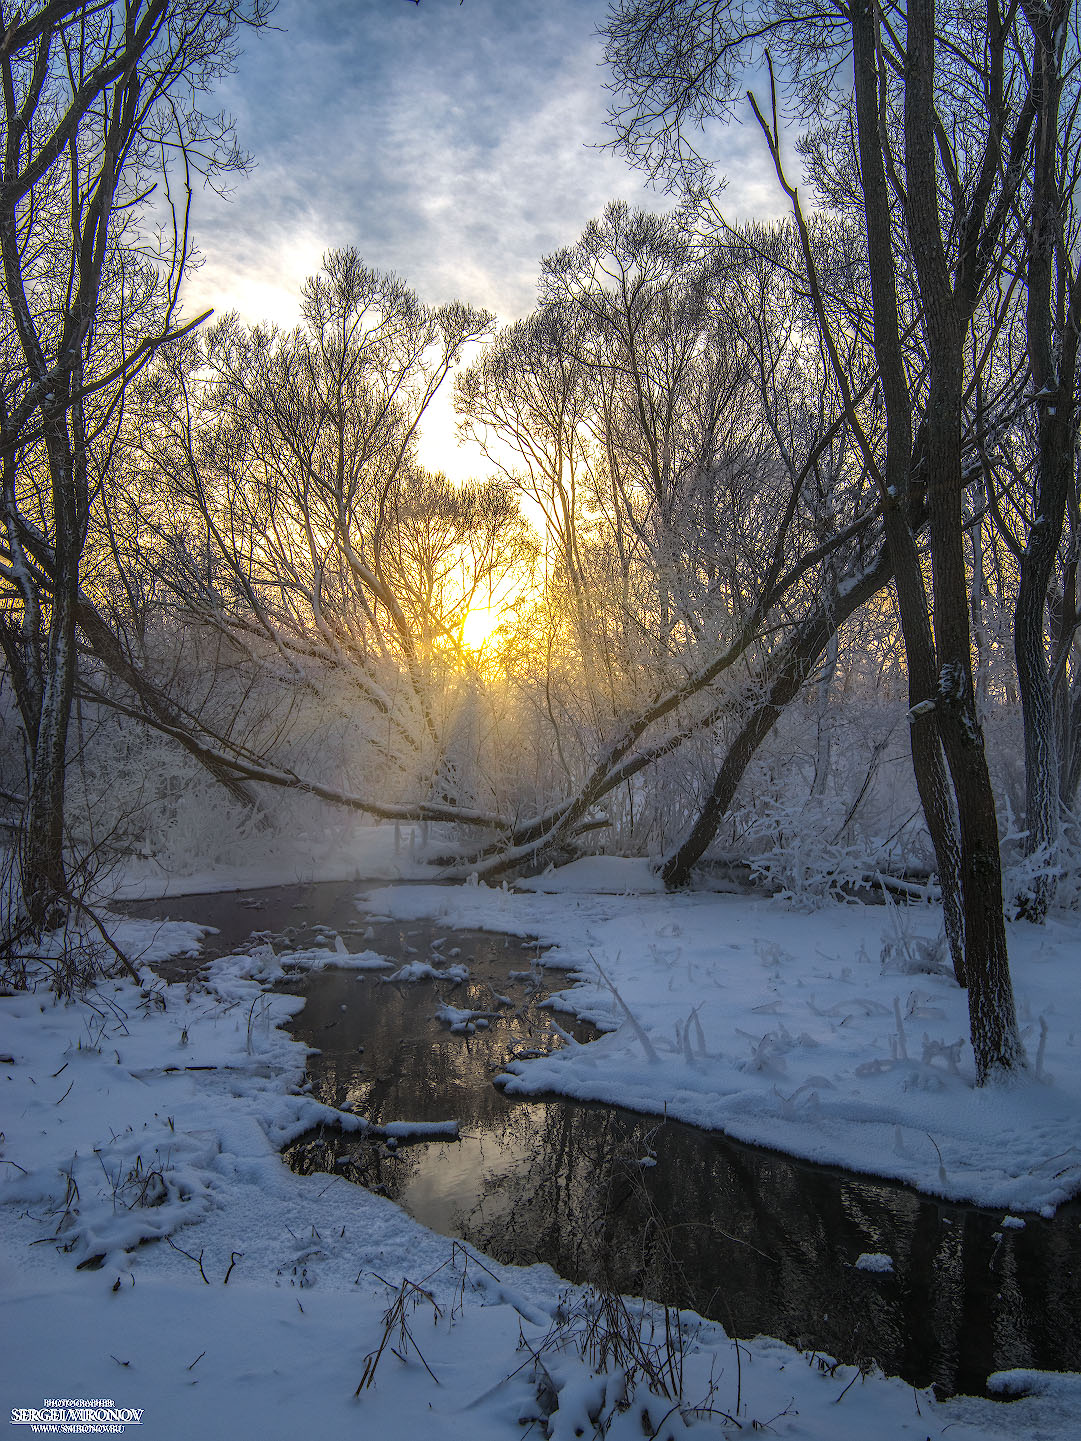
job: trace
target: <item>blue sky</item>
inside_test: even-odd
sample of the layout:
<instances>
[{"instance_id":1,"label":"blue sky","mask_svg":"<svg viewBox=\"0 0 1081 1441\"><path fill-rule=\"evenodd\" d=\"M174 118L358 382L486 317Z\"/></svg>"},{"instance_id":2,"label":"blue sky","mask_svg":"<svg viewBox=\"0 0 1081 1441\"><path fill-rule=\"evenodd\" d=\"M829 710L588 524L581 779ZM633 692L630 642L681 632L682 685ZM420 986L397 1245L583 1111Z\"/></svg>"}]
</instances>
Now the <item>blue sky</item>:
<instances>
[{"instance_id":1,"label":"blue sky","mask_svg":"<svg viewBox=\"0 0 1081 1441\"><path fill-rule=\"evenodd\" d=\"M655 208L668 204L619 158L604 150L605 76L596 29L606 15L606 0L399 0L280 0L270 30L248 36L236 72L222 85L218 101L236 117L240 142L256 161L250 175L235 182L228 202L206 191L195 200L195 233L206 261L187 286L188 308L237 309L247 321L294 323L298 288L328 248L351 243L373 267L397 272L428 302L460 298L495 311L504 322L530 309L541 256L574 240L590 218L616 197ZM778 209L762 141L750 128L725 131L721 154L733 214ZM444 404L436 431L445 439L450 423Z\"/></svg>"}]
</instances>

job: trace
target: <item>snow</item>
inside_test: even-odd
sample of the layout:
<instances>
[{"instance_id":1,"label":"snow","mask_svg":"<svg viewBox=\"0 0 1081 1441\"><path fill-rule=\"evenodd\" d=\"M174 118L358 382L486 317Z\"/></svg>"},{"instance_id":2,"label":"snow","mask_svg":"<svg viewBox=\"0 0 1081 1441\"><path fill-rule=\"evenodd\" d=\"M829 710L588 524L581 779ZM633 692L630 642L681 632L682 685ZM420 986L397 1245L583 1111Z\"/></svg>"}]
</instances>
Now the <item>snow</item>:
<instances>
[{"instance_id":1,"label":"snow","mask_svg":"<svg viewBox=\"0 0 1081 1441\"><path fill-rule=\"evenodd\" d=\"M856 1260L854 1264L856 1269L866 1272L885 1274L892 1274L894 1270L894 1265L891 1257L882 1253L862 1253Z\"/></svg>"},{"instance_id":2,"label":"snow","mask_svg":"<svg viewBox=\"0 0 1081 1441\"><path fill-rule=\"evenodd\" d=\"M377 1130L394 1139L416 1139L427 1137L458 1138L458 1122L454 1120L438 1122L412 1122L400 1121L388 1123Z\"/></svg>"},{"instance_id":3,"label":"snow","mask_svg":"<svg viewBox=\"0 0 1081 1441\"><path fill-rule=\"evenodd\" d=\"M600 1303L543 1267L507 1268L421 1227L390 1202L331 1175L296 1176L280 1160L280 1147L331 1114L344 1127L364 1129L362 1118L328 1110L303 1091L304 1048L279 1028L302 1002L264 988L294 967L388 965L374 953L315 950L280 957L268 946L216 961L191 984L105 980L81 1000L59 1001L45 987L1 996L0 1285L5 1293L4 1407L35 1408L65 1397L142 1410L145 1437L240 1436L507 1438L553 1403L549 1435L590 1435L598 1407L614 1439L676 1436L757 1431L797 1438L1064 1438L1073 1434L1081 1398L1081 1377L1011 1370L992 1382L1010 1405L966 1397L938 1404L929 1393L762 1338L735 1345L718 1325L683 1312L679 1328L684 1400L696 1414L590 1350ZM588 893L575 884L552 894L422 886L379 891L374 905L393 917L437 915L449 925L478 925L542 937L574 973L559 1002L609 1029L599 1041L512 1066L511 1087L606 1097L708 1123L822 1158L902 1176L935 1191L996 1201L1008 1215L1058 1203L1078 1182L1081 1075L1074 1040L1079 1021L1069 965L1077 933L1062 923L1013 936L1021 1014L1049 1019L1045 1072L983 1094L972 1089L970 1059L921 1061L921 1034L949 1046L964 1032L964 998L945 976L884 973L879 957L890 917L882 908L834 907L803 915L751 897ZM200 927L115 921L116 940L144 961L193 951ZM609 881L631 892L637 868L607 867ZM645 1337L651 1308L630 1301L626 1314ZM933 937L933 912L909 912L914 932ZM405 1120L384 1128L391 1141L418 1131ZM629 1385L635 1404L618 1409Z\"/></svg>"},{"instance_id":4,"label":"snow","mask_svg":"<svg viewBox=\"0 0 1081 1441\"><path fill-rule=\"evenodd\" d=\"M486 1028L495 1013L491 1012L457 1008L445 1003L438 1007L435 1013L436 1018L446 1023L452 1033L461 1034L471 1033L478 1028Z\"/></svg>"},{"instance_id":5,"label":"snow","mask_svg":"<svg viewBox=\"0 0 1081 1441\"><path fill-rule=\"evenodd\" d=\"M280 980L292 972L316 972L331 967L349 970L392 970L394 963L373 951L349 952L339 938L335 949L319 946L301 950L278 953L270 942L255 947L248 953L223 959L216 973L220 983L227 974L239 979L256 979L268 983Z\"/></svg>"},{"instance_id":6,"label":"snow","mask_svg":"<svg viewBox=\"0 0 1081 1441\"><path fill-rule=\"evenodd\" d=\"M647 892L664 893L664 884L647 860L605 856L594 856L580 859L560 868L551 868L542 875L517 881L516 889L549 893L606 893L618 895Z\"/></svg>"},{"instance_id":7,"label":"snow","mask_svg":"<svg viewBox=\"0 0 1081 1441\"><path fill-rule=\"evenodd\" d=\"M468 967L460 964L440 967L436 967L427 962L416 961L405 964L384 979L389 982L413 983L431 979L443 979L459 983L468 979L469 973Z\"/></svg>"}]
</instances>

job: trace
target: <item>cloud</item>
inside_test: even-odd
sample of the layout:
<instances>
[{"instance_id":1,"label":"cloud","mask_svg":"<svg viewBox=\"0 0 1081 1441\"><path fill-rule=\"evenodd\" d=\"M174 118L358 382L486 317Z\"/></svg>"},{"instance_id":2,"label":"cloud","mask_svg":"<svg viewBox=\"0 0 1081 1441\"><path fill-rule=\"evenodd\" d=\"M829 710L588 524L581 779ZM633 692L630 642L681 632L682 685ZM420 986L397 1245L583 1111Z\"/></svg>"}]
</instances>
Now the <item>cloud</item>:
<instances>
[{"instance_id":1,"label":"cloud","mask_svg":"<svg viewBox=\"0 0 1081 1441\"><path fill-rule=\"evenodd\" d=\"M236 116L239 142L254 155L255 169L236 180L228 202L208 190L196 197L193 227L205 260L186 288L187 309L237 309L248 322L296 323L299 288L327 249L352 243L372 267L397 272L428 302L458 299L493 310L505 322L531 308L542 255L573 241L610 198L662 209L667 198L644 188L640 175L602 146L606 98L597 26L604 18L607 0L465 0L421 0L280 0L272 30L254 33L216 100ZM731 178L728 200L733 214L777 210L776 187L760 135L744 126L710 138ZM451 454L449 397L430 427L439 444L429 444L452 474L484 467L475 455Z\"/></svg>"},{"instance_id":2,"label":"cloud","mask_svg":"<svg viewBox=\"0 0 1081 1441\"><path fill-rule=\"evenodd\" d=\"M285 0L274 16L282 30L253 35L220 99L237 117L240 141L255 156L255 171L236 182L229 203L208 192L197 198L195 227L206 260L191 289L190 302L238 307L249 320L295 315L295 291L326 248L354 243L370 265L398 272L428 300L462 298L512 319L530 308L541 255L574 239L588 220L616 195L652 206L663 204L620 159L593 147L603 141L604 98L595 25L604 16L603 0L547 0L543 6L508 5L507 0L473 0L461 7L446 0L426 0L420 7L393 0L346 4L323 0Z\"/></svg>"}]
</instances>

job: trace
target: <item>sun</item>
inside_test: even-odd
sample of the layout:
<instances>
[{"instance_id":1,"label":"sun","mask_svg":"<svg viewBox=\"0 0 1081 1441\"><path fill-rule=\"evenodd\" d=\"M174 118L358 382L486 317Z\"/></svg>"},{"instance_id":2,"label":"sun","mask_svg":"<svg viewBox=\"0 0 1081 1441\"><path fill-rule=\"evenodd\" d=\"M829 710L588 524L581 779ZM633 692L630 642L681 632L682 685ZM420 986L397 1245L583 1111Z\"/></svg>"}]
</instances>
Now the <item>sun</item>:
<instances>
[{"instance_id":1,"label":"sun","mask_svg":"<svg viewBox=\"0 0 1081 1441\"><path fill-rule=\"evenodd\" d=\"M457 642L464 657L471 656L473 664L479 659L492 659L496 637L503 639L516 628L520 618L519 612L534 590L535 576L530 565L524 561L500 573L487 577L463 596L459 613L463 617L456 625Z\"/></svg>"},{"instance_id":2,"label":"sun","mask_svg":"<svg viewBox=\"0 0 1081 1441\"><path fill-rule=\"evenodd\" d=\"M462 624L461 631L461 643L464 649L476 652L481 651L503 623L506 615L506 605L495 605L474 607L469 610Z\"/></svg>"}]
</instances>

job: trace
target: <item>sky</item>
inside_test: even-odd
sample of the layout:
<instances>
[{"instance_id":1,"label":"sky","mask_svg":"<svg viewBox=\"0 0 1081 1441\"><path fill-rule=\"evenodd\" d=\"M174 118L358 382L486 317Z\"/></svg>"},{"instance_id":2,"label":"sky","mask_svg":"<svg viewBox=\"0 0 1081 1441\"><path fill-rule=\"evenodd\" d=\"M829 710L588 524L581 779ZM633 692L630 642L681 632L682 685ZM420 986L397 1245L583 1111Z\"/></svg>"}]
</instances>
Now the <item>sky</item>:
<instances>
[{"instance_id":1,"label":"sky","mask_svg":"<svg viewBox=\"0 0 1081 1441\"><path fill-rule=\"evenodd\" d=\"M233 180L227 200L207 190L196 196L193 227L204 262L187 283L187 309L237 310L247 322L296 323L299 288L329 248L354 244L368 265L398 273L430 304L457 299L492 310L506 323L531 309L541 257L575 240L589 220L615 197L650 208L666 208L669 198L643 187L642 177L604 146L606 97L598 27L604 20L608 0L348 0L280 0L270 29L248 35L234 74L223 82L216 100L236 118L239 143L254 159L250 174ZM737 127L725 131L721 156L731 215L778 211L769 160L756 130ZM488 471L477 451L456 444L448 384L425 428L420 458L457 479Z\"/></svg>"}]
</instances>

